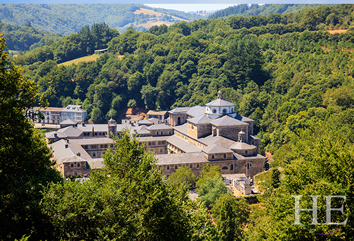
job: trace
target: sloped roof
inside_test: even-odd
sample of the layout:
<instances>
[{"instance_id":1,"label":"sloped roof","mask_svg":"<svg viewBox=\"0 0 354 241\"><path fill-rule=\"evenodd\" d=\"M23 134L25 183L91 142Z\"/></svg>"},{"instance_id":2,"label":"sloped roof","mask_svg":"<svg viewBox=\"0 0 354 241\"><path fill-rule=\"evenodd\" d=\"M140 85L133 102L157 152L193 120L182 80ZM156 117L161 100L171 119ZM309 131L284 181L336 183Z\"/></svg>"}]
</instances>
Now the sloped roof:
<instances>
[{"instance_id":1,"label":"sloped roof","mask_svg":"<svg viewBox=\"0 0 354 241\"><path fill-rule=\"evenodd\" d=\"M92 128L94 128L94 132L107 132L108 124L85 124L84 126L82 125L78 125L77 128L85 132L91 132L92 130Z\"/></svg>"},{"instance_id":2,"label":"sloped roof","mask_svg":"<svg viewBox=\"0 0 354 241\"><path fill-rule=\"evenodd\" d=\"M147 113L147 115L164 115L168 112L166 111L159 111L149 110Z\"/></svg>"},{"instance_id":3,"label":"sloped roof","mask_svg":"<svg viewBox=\"0 0 354 241\"><path fill-rule=\"evenodd\" d=\"M206 106L214 106L218 107L219 106L223 107L228 106L232 106L236 105L228 101L221 99L217 99L213 101L206 104Z\"/></svg>"},{"instance_id":4,"label":"sloped roof","mask_svg":"<svg viewBox=\"0 0 354 241\"><path fill-rule=\"evenodd\" d=\"M200 152L198 153L188 153L170 154L166 154L156 155L158 165L178 164L203 163L208 163L208 161L205 156L204 153Z\"/></svg>"},{"instance_id":5,"label":"sloped roof","mask_svg":"<svg viewBox=\"0 0 354 241\"><path fill-rule=\"evenodd\" d=\"M168 112L170 113L185 113L193 107L178 107L172 110Z\"/></svg>"},{"instance_id":6,"label":"sloped roof","mask_svg":"<svg viewBox=\"0 0 354 241\"><path fill-rule=\"evenodd\" d=\"M101 169L104 165L104 159L102 158L94 158L96 159L87 160L88 164L89 164L91 169Z\"/></svg>"},{"instance_id":7,"label":"sloped roof","mask_svg":"<svg viewBox=\"0 0 354 241\"><path fill-rule=\"evenodd\" d=\"M72 156L62 158L60 161L62 163L80 162L86 162L86 160L76 155L72 155Z\"/></svg>"},{"instance_id":8,"label":"sloped roof","mask_svg":"<svg viewBox=\"0 0 354 241\"><path fill-rule=\"evenodd\" d=\"M231 117L227 115L226 115L219 118L212 120L211 124L218 126L225 126L242 125L248 125L248 123L243 122Z\"/></svg>"},{"instance_id":9,"label":"sloped roof","mask_svg":"<svg viewBox=\"0 0 354 241\"><path fill-rule=\"evenodd\" d=\"M65 120L61 122L60 121L60 125L73 125L77 124L77 121L71 119L67 119Z\"/></svg>"},{"instance_id":10,"label":"sloped roof","mask_svg":"<svg viewBox=\"0 0 354 241\"><path fill-rule=\"evenodd\" d=\"M196 106L192 107L186 112L187 114L192 116L195 117L202 115L205 113L206 108L205 106L203 107L199 106Z\"/></svg>"},{"instance_id":11,"label":"sloped roof","mask_svg":"<svg viewBox=\"0 0 354 241\"><path fill-rule=\"evenodd\" d=\"M231 146L230 149L235 150L253 150L257 148L256 146L248 144L244 142L237 142Z\"/></svg>"},{"instance_id":12,"label":"sloped roof","mask_svg":"<svg viewBox=\"0 0 354 241\"><path fill-rule=\"evenodd\" d=\"M46 138L50 139L53 138L66 138L67 136L66 137L65 133L54 131L46 133L45 134ZM55 137L55 134L57 134L57 137Z\"/></svg>"},{"instance_id":13,"label":"sloped roof","mask_svg":"<svg viewBox=\"0 0 354 241\"><path fill-rule=\"evenodd\" d=\"M156 130L169 129L173 129L173 127L168 126L165 124L157 124L150 126L146 129L151 130Z\"/></svg>"},{"instance_id":14,"label":"sloped roof","mask_svg":"<svg viewBox=\"0 0 354 241\"><path fill-rule=\"evenodd\" d=\"M179 137L175 136L170 136L166 141L175 146L181 150L187 153L194 152L201 152L201 148L200 148L185 140Z\"/></svg>"},{"instance_id":15,"label":"sloped roof","mask_svg":"<svg viewBox=\"0 0 354 241\"><path fill-rule=\"evenodd\" d=\"M222 147L214 144L213 144L211 145L210 145L202 149L202 151L208 154L219 153L231 153L232 151L228 149Z\"/></svg>"},{"instance_id":16,"label":"sloped roof","mask_svg":"<svg viewBox=\"0 0 354 241\"><path fill-rule=\"evenodd\" d=\"M188 122L191 122L195 124L207 124L211 122L212 120L208 115L204 114L190 119L187 119Z\"/></svg>"},{"instance_id":17,"label":"sloped roof","mask_svg":"<svg viewBox=\"0 0 354 241\"><path fill-rule=\"evenodd\" d=\"M147 124L145 125L150 125L154 124L154 123L146 119L138 121L138 124L143 124L141 125Z\"/></svg>"},{"instance_id":18,"label":"sloped roof","mask_svg":"<svg viewBox=\"0 0 354 241\"><path fill-rule=\"evenodd\" d=\"M68 126L68 127L63 128L56 131L59 132L63 133L68 137L77 137L79 136L84 132L80 129L72 126Z\"/></svg>"}]
</instances>

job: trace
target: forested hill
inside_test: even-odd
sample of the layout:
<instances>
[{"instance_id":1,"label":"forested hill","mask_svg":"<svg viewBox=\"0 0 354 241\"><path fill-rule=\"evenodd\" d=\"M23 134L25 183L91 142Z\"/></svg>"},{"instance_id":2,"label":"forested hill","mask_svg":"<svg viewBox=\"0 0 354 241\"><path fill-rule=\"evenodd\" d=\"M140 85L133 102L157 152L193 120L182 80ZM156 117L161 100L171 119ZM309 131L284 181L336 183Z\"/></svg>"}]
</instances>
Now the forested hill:
<instances>
[{"instance_id":1,"label":"forested hill","mask_svg":"<svg viewBox=\"0 0 354 241\"><path fill-rule=\"evenodd\" d=\"M144 5L128 4L102 4L87 4L83 5L79 4L74 5L62 4L4 4L0 6L0 20L5 23L9 23L15 25L23 26L29 21L35 29L68 35L79 31L84 25L91 25L95 23L101 23L105 22L110 28L115 28L120 32L124 32L128 26L132 26L140 31L150 27L149 25L145 25L151 17L157 17L160 13L164 13L161 20L167 23L172 23L176 20L192 20L201 18L202 16L195 14L191 14L178 11L157 9L156 10Z\"/></svg>"},{"instance_id":2,"label":"forested hill","mask_svg":"<svg viewBox=\"0 0 354 241\"><path fill-rule=\"evenodd\" d=\"M354 32L352 28L354 5L340 5L331 7L324 6L313 9L305 9L292 14L274 14L266 16L232 17L226 21L222 19L199 20L188 23L183 22L174 24L168 28L166 26L154 27L144 33L131 29L120 35L109 29L104 24L85 28L45 47L37 48L23 56L14 59L16 63L21 63L24 68L24 78L34 79L52 106L64 106L72 103L81 104L88 111L90 119L94 122L106 123L109 118L117 119L122 108L126 106L165 110L180 106L202 105L216 98L217 90L222 89L224 98L236 104L236 111L255 120L255 130L262 139L264 146L273 153L288 141L290 129L298 128L298 124L306 125L308 120L319 118L325 119L354 107L353 61L354 57ZM96 61L67 66L58 66L59 60L72 57L76 54L86 54L100 46L108 46L109 53L103 55ZM331 34L327 30L335 26L350 29L340 34ZM99 42L101 38L95 33L112 36L105 43ZM96 41L89 42L85 40L94 33Z\"/></svg>"},{"instance_id":3,"label":"forested hill","mask_svg":"<svg viewBox=\"0 0 354 241\"><path fill-rule=\"evenodd\" d=\"M4 23L0 22L0 33L6 40L7 49L14 50L20 50L25 51L37 47L42 46L50 39L54 41L62 37L62 34L56 34L39 30L33 28L29 22L28 22L26 26L18 26Z\"/></svg>"},{"instance_id":4,"label":"forested hill","mask_svg":"<svg viewBox=\"0 0 354 241\"><path fill-rule=\"evenodd\" d=\"M231 16L244 16L244 17L260 15L268 15L273 13L277 13L284 14L298 11L305 8L312 8L322 6L318 4L268 4L262 5L254 4L250 5L246 4L240 4L240 5L229 7L225 9L217 11L209 16L208 19L219 18L228 18Z\"/></svg>"}]
</instances>

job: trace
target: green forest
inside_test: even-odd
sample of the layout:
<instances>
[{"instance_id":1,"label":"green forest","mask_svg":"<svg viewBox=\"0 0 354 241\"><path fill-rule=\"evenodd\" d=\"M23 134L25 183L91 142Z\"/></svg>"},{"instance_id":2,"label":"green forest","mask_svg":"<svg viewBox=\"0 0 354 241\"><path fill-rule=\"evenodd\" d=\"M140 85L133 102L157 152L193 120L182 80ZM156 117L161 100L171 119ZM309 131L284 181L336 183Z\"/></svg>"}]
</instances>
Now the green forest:
<instances>
[{"instance_id":1,"label":"green forest","mask_svg":"<svg viewBox=\"0 0 354 241\"><path fill-rule=\"evenodd\" d=\"M319 4L262 4L264 5L254 4L249 5L247 4L240 4L235 6L229 7L225 9L219 10L212 14L208 16L209 19L220 18L224 18L226 19L232 16L242 16L246 17L260 15L268 15L274 13L285 14L298 11L305 8L314 8L323 5Z\"/></svg>"},{"instance_id":2,"label":"green forest","mask_svg":"<svg viewBox=\"0 0 354 241\"><path fill-rule=\"evenodd\" d=\"M122 34L103 23L83 26L79 31L37 48L15 58L8 55L9 60L23 68L22 77L16 66L5 65L6 54L2 52L2 66L4 77L0 86L0 110L15 111L1 116L17 116L25 128L11 127L12 120L0 117L0 133L3 137L0 153L8 158L0 161L1 195L0 212L5 215L1 225L8 228L0 236L9 239L31 236L34 240L58 238L78 240L84 239L163 240L321 240L319 235L328 234L325 240L350 240L354 235L354 188L353 184L354 166L353 140L354 108L354 27L354 5L335 5L304 9L290 13L249 16L232 16L227 19L204 19L151 28L143 33L130 28ZM61 180L56 173L51 172L49 154L42 145L35 146L25 159L17 156L19 145L15 145L14 133L19 137L25 133L21 143L32 143L40 134L30 128L23 115L23 110L48 99L50 106L65 106L69 104L80 104L89 112L89 119L95 123L105 123L112 117L116 120L123 107L142 107L155 110L169 110L176 107L202 105L214 99L218 90L223 91L223 98L234 103L237 113L255 119L255 132L262 140L260 149L274 154L270 171L254 179L265 192L257 205L249 205L241 198L235 199L221 190L219 171L207 167L198 180L188 173L188 168L181 169L181 173L163 183L161 174L154 168L154 157L143 152L127 134L116 142L118 152L109 152L105 157L106 168L83 185L77 182ZM328 225L311 226L312 216L310 212L302 215L302 225L294 225L294 195L319 195L318 223L326 223L326 207L324 195L346 195L345 204L339 199L332 200L332 207L345 206L344 213L332 211L332 222L341 222L347 217L349 222L341 227ZM28 172L10 187L4 185L13 177L22 176L15 164L34 158L42 160L42 169L28 168ZM108 53L103 54L95 61L63 66L58 63L87 55L100 48L108 48ZM30 96L38 96L27 101L14 102L5 94L6 87L14 91L12 99L27 91L32 91ZM186 194L186 187L196 182L202 202L191 201ZM23 227L21 234L10 226L16 222ZM313 200L304 198L303 203L310 207ZM20 85L13 83L9 79L19 79ZM218 188L212 195L208 192L212 188ZM37 178L32 178L40 173L46 173ZM12 155L17 158L13 165ZM8 107L16 104L18 109ZM276 167L282 167L280 173Z\"/></svg>"},{"instance_id":3,"label":"green forest","mask_svg":"<svg viewBox=\"0 0 354 241\"><path fill-rule=\"evenodd\" d=\"M192 20L201 18L203 16L173 10L157 9L151 8L145 5L137 4L4 4L0 6L0 18L2 22L15 25L24 26L29 22L35 28L39 30L66 35L77 32L86 25L91 25L95 23L101 23L105 22L110 28L115 28L122 32L124 32L127 28L136 24L146 22L150 16L146 14L134 14L135 11L141 8L154 10L166 14L182 18L186 20ZM145 31L145 27L135 27L139 31Z\"/></svg>"}]
</instances>

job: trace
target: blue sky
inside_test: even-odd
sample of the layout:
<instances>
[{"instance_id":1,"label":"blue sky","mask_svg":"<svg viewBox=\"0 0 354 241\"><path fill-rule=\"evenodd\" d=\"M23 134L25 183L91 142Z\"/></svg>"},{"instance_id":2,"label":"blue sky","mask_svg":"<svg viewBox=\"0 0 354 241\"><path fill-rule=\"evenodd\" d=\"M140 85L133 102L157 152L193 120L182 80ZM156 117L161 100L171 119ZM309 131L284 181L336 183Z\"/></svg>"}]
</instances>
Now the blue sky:
<instances>
[{"instance_id":1,"label":"blue sky","mask_svg":"<svg viewBox=\"0 0 354 241\"><path fill-rule=\"evenodd\" d=\"M183 11L210 10L215 10L222 9L239 4L265 4L263 3L272 4L270 3L279 4L322 4L326 4L353 3L354 5L354 0L341 0L337 1L331 0L236 0L218 0L216 5L214 0L149 0L59 0L61 1L55 0L56 1L50 0L0 0L0 4L40 4L44 3L49 4L112 4L144 4L155 7L158 7Z\"/></svg>"}]
</instances>

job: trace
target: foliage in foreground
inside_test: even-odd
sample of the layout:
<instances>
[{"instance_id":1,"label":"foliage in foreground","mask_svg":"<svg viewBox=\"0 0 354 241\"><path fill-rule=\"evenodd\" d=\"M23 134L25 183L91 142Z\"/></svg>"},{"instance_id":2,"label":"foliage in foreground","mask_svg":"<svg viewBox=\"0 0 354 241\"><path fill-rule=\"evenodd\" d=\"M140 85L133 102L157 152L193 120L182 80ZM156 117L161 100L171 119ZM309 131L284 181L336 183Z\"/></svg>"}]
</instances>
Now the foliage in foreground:
<instances>
[{"instance_id":1,"label":"foliage in foreground","mask_svg":"<svg viewBox=\"0 0 354 241\"><path fill-rule=\"evenodd\" d=\"M183 165L183 166L179 168L173 173L169 176L167 180L171 185L175 185L176 186L181 185L186 187L190 187L194 185L196 181L196 177L192 172L192 170L185 165Z\"/></svg>"},{"instance_id":2,"label":"foliage in foreground","mask_svg":"<svg viewBox=\"0 0 354 241\"><path fill-rule=\"evenodd\" d=\"M215 226L211 224L211 218L205 208L189 199L185 188L172 186L163 181L162 175L156 166L154 155L150 152L144 152L144 146L138 147L138 140L125 131L119 139L115 137L115 151L109 150L105 155L105 167L102 172L94 172L91 178L83 183L67 181L62 184L55 184L50 187L41 204L46 214L50 217L50 221L54 228L53 237L67 239L82 239L86 240L95 238L102 239L133 240L207 240L212 238L216 235Z\"/></svg>"},{"instance_id":3,"label":"foliage in foreground","mask_svg":"<svg viewBox=\"0 0 354 241\"><path fill-rule=\"evenodd\" d=\"M50 159L52 153L48 148L45 141L39 131L34 129L32 125L26 117L26 113L34 104L38 100L37 87L33 81L24 81L18 68L14 65L7 65L7 53L4 52L5 44L4 38L0 38L0 45L0 137L0 218L0 239L8 239L13 240L22 236L32 234L33 239L40 238L36 235L42 234L41 238L46 238L45 228L47 225L46 218L40 209L38 204L42 196L41 191L51 182L56 182L61 180L59 173L50 167L54 164Z\"/></svg>"}]
</instances>

